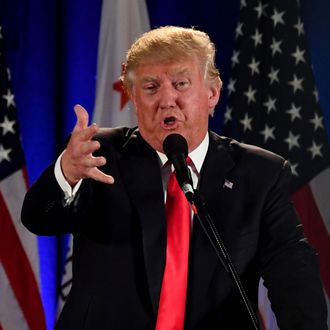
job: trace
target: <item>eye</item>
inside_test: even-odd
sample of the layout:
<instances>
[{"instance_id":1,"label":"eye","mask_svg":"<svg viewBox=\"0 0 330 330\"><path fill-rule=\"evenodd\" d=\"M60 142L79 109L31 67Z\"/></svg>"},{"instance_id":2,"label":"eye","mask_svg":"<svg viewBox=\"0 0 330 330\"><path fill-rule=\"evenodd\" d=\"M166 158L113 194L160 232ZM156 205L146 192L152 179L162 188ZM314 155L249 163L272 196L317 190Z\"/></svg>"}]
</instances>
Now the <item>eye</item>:
<instances>
[{"instance_id":1,"label":"eye","mask_svg":"<svg viewBox=\"0 0 330 330\"><path fill-rule=\"evenodd\" d=\"M190 85L190 84L189 80L185 79L181 80L178 80L175 84L175 88L179 90L183 90L187 89Z\"/></svg>"},{"instance_id":2,"label":"eye","mask_svg":"<svg viewBox=\"0 0 330 330\"><path fill-rule=\"evenodd\" d=\"M158 85L153 83L150 83L143 85L143 87L142 87L144 92L146 92L148 94L152 94L156 92L158 87Z\"/></svg>"}]
</instances>

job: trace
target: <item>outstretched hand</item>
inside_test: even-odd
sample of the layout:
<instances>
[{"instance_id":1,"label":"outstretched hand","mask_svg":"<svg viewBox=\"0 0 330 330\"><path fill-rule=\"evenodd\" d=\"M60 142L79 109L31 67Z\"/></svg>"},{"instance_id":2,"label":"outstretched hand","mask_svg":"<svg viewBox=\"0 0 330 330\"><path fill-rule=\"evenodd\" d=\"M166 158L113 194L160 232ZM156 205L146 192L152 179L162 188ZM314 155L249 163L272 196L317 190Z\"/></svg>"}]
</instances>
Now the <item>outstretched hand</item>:
<instances>
[{"instance_id":1,"label":"outstretched hand","mask_svg":"<svg viewBox=\"0 0 330 330\"><path fill-rule=\"evenodd\" d=\"M113 177L104 173L97 168L106 164L106 159L103 157L95 157L91 154L100 148L100 142L92 140L93 136L98 132L99 128L96 124L88 125L89 118L88 113L81 105L75 105L74 110L77 117L77 121L66 149L63 154L61 161L61 165L62 171L66 179L71 186L74 186L80 179L89 178L108 184L111 184L115 181Z\"/></svg>"}]
</instances>

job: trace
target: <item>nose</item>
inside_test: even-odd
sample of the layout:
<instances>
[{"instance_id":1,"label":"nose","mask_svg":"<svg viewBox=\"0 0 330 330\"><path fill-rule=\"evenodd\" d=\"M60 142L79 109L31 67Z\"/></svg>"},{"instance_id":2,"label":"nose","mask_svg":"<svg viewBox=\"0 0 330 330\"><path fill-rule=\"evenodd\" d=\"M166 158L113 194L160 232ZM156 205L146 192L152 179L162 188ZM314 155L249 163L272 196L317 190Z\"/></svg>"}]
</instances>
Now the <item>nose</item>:
<instances>
[{"instance_id":1,"label":"nose","mask_svg":"<svg viewBox=\"0 0 330 330\"><path fill-rule=\"evenodd\" d=\"M160 97L159 102L159 107L162 109L167 109L176 107L177 103L178 94L174 87L171 83L166 83L160 88L159 93Z\"/></svg>"}]
</instances>

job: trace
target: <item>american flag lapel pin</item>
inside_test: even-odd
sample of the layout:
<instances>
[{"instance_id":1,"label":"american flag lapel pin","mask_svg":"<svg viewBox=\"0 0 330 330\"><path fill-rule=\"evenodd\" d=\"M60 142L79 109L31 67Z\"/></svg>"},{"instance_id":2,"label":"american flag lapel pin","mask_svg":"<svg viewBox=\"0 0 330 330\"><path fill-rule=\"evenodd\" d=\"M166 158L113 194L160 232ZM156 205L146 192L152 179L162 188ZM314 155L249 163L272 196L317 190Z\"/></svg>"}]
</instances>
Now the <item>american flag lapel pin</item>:
<instances>
[{"instance_id":1,"label":"american flag lapel pin","mask_svg":"<svg viewBox=\"0 0 330 330\"><path fill-rule=\"evenodd\" d=\"M230 180L225 179L225 181L223 185L223 188L227 188L232 189L233 187L233 182L229 181Z\"/></svg>"}]
</instances>

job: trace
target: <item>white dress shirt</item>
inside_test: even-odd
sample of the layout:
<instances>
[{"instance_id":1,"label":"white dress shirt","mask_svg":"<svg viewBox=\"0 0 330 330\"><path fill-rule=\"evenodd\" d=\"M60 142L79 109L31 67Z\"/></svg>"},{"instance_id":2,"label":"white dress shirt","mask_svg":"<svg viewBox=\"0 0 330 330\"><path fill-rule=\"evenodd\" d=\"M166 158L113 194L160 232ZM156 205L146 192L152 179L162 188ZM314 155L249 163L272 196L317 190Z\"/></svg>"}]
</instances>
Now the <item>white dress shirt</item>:
<instances>
[{"instance_id":1,"label":"white dress shirt","mask_svg":"<svg viewBox=\"0 0 330 330\"><path fill-rule=\"evenodd\" d=\"M200 173L209 145L209 134L207 133L205 137L199 146L190 153L188 155L192 161L192 163L189 167L191 171L191 173L193 184L193 188L197 189L199 183ZM70 204L74 199L75 195L79 189L82 182L82 179L72 188L65 178L61 168L61 160L63 152L58 158L55 164L55 168L54 170L56 179L64 194L65 203ZM168 160L165 154L157 151L159 157L162 174L162 178L164 194L165 201L166 199L167 181L168 183L169 176L173 170L173 166L167 166L165 165Z\"/></svg>"},{"instance_id":2,"label":"white dress shirt","mask_svg":"<svg viewBox=\"0 0 330 330\"><path fill-rule=\"evenodd\" d=\"M209 137L208 132L205 137L199 146L190 153L188 155L192 162L188 167L190 168L193 184L193 189L197 189L199 183L200 173L206 154L208 149L209 141ZM167 183L170 175L174 170L173 165L169 166L166 164L168 160L167 156L163 153L157 151L160 160L160 164L162 171L162 178L164 194L165 200L166 200Z\"/></svg>"}]
</instances>

